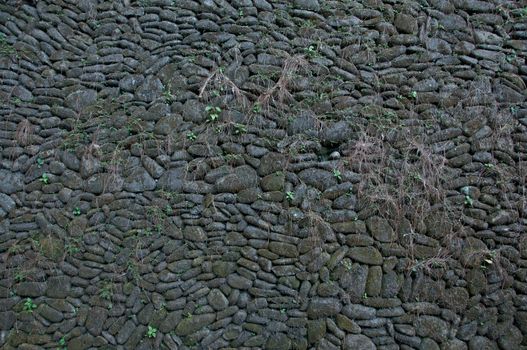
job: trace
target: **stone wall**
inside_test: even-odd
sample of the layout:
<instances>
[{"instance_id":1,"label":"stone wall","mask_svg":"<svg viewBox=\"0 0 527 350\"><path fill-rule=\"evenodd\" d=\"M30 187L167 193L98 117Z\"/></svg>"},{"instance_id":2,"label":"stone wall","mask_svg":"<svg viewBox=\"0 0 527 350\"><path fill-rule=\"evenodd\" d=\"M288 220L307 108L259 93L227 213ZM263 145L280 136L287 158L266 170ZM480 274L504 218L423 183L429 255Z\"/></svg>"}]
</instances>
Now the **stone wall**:
<instances>
[{"instance_id":1,"label":"stone wall","mask_svg":"<svg viewBox=\"0 0 527 350\"><path fill-rule=\"evenodd\" d=\"M5 349L391 349L527 349L527 93L527 7L521 1L435 0L371 0L349 1L299 0L138 0L99 1L95 0L0 1L0 209L0 348Z\"/></svg>"}]
</instances>

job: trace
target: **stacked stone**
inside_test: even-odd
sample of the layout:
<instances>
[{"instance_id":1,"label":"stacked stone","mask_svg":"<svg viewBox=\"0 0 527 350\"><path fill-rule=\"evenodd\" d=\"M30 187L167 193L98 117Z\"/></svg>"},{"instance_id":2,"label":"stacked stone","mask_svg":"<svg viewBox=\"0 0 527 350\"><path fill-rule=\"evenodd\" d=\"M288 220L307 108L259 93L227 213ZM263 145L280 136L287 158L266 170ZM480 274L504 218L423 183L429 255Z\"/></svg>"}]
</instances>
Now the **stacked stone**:
<instances>
[{"instance_id":1,"label":"stacked stone","mask_svg":"<svg viewBox=\"0 0 527 350\"><path fill-rule=\"evenodd\" d=\"M0 348L155 349L522 349L527 347L527 199L526 10L515 1L442 0L397 2L393 1L150 0L128 1L7 1L0 6L0 85L3 104L0 108L0 250L3 265L0 287ZM443 159L445 179L439 186L452 216L445 215L434 202L416 225L402 217L403 226L372 197L376 187L368 183L381 155L391 155L384 179L406 167L402 156L409 142L418 140L417 164L426 152ZM382 146L385 154L368 154L359 162L357 147ZM427 184L417 172L411 181ZM411 216L411 206L402 215Z\"/></svg>"}]
</instances>

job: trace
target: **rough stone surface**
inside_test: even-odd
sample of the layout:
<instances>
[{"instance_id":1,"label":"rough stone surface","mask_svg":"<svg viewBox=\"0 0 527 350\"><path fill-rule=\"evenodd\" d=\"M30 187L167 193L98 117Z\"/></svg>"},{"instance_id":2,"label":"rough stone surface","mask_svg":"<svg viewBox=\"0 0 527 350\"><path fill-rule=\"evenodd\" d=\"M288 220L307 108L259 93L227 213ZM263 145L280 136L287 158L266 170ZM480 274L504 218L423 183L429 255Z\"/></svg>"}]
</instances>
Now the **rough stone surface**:
<instances>
[{"instance_id":1,"label":"rough stone surface","mask_svg":"<svg viewBox=\"0 0 527 350\"><path fill-rule=\"evenodd\" d=\"M0 349L7 349L336 349L438 349L442 350L523 349L527 344L527 201L526 197L527 141L527 85L525 5L518 1L444 0L416 1L224 0L52 1L0 1L0 300Z\"/></svg>"}]
</instances>

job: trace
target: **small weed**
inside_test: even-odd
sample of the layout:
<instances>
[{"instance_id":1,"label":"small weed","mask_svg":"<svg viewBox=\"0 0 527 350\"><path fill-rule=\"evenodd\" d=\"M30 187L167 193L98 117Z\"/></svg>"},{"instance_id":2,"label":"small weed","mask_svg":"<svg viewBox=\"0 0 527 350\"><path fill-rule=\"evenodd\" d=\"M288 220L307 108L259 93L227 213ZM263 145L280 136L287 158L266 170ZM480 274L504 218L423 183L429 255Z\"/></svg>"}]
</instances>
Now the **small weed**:
<instances>
[{"instance_id":1,"label":"small weed","mask_svg":"<svg viewBox=\"0 0 527 350\"><path fill-rule=\"evenodd\" d=\"M37 167L40 168L41 168L44 163L44 160L41 158L37 158Z\"/></svg>"},{"instance_id":2,"label":"small weed","mask_svg":"<svg viewBox=\"0 0 527 350\"><path fill-rule=\"evenodd\" d=\"M414 89L414 91L411 91L408 95L408 97L413 99L417 99L417 93Z\"/></svg>"},{"instance_id":3,"label":"small weed","mask_svg":"<svg viewBox=\"0 0 527 350\"><path fill-rule=\"evenodd\" d=\"M66 343L66 341L65 336L63 336L59 339L58 343L61 347L65 347Z\"/></svg>"},{"instance_id":4,"label":"small weed","mask_svg":"<svg viewBox=\"0 0 527 350\"><path fill-rule=\"evenodd\" d=\"M15 282L23 282L26 278L27 277L25 272L19 271L15 274L14 278Z\"/></svg>"},{"instance_id":5,"label":"small weed","mask_svg":"<svg viewBox=\"0 0 527 350\"><path fill-rule=\"evenodd\" d=\"M222 110L221 107L208 105L205 109L205 112L206 110L208 116L208 120L211 122L217 121Z\"/></svg>"},{"instance_id":6,"label":"small weed","mask_svg":"<svg viewBox=\"0 0 527 350\"><path fill-rule=\"evenodd\" d=\"M344 260L341 262L342 264L346 269L346 270L350 271L352 267L352 262L349 260Z\"/></svg>"},{"instance_id":7,"label":"small weed","mask_svg":"<svg viewBox=\"0 0 527 350\"><path fill-rule=\"evenodd\" d=\"M163 97L166 103L169 104L173 102L174 100L174 96L171 92L171 90L169 86L168 88L164 89L163 93Z\"/></svg>"},{"instance_id":8,"label":"small weed","mask_svg":"<svg viewBox=\"0 0 527 350\"><path fill-rule=\"evenodd\" d=\"M333 175L339 182L342 181L342 175L340 171L341 170L335 169L333 169Z\"/></svg>"},{"instance_id":9,"label":"small weed","mask_svg":"<svg viewBox=\"0 0 527 350\"><path fill-rule=\"evenodd\" d=\"M242 124L237 123L235 124L234 125L234 134L238 135L243 134L247 132L247 128L246 126Z\"/></svg>"},{"instance_id":10,"label":"small weed","mask_svg":"<svg viewBox=\"0 0 527 350\"><path fill-rule=\"evenodd\" d=\"M314 58L319 56L318 50L317 49L315 45L311 45L304 49L304 51L306 56L310 58Z\"/></svg>"},{"instance_id":11,"label":"small weed","mask_svg":"<svg viewBox=\"0 0 527 350\"><path fill-rule=\"evenodd\" d=\"M281 314L284 315L286 314L287 310L285 308L281 308L280 311Z\"/></svg>"},{"instance_id":12,"label":"small weed","mask_svg":"<svg viewBox=\"0 0 527 350\"><path fill-rule=\"evenodd\" d=\"M261 104L257 102L257 103L254 104L252 110L255 113L261 113L262 109L262 108Z\"/></svg>"},{"instance_id":13,"label":"small weed","mask_svg":"<svg viewBox=\"0 0 527 350\"><path fill-rule=\"evenodd\" d=\"M157 328L154 327L149 325L148 328L146 335L149 338L155 338L157 334Z\"/></svg>"},{"instance_id":14,"label":"small weed","mask_svg":"<svg viewBox=\"0 0 527 350\"><path fill-rule=\"evenodd\" d=\"M286 194L286 199L289 201L293 201L295 199L295 195L293 191L287 191Z\"/></svg>"},{"instance_id":15,"label":"small weed","mask_svg":"<svg viewBox=\"0 0 527 350\"><path fill-rule=\"evenodd\" d=\"M368 295L365 291L362 297L364 300L368 299Z\"/></svg>"},{"instance_id":16,"label":"small weed","mask_svg":"<svg viewBox=\"0 0 527 350\"><path fill-rule=\"evenodd\" d=\"M188 319L192 318L192 313L188 312L184 314L184 317Z\"/></svg>"},{"instance_id":17,"label":"small weed","mask_svg":"<svg viewBox=\"0 0 527 350\"><path fill-rule=\"evenodd\" d=\"M32 313L34 309L38 308L31 298L27 298L24 303L23 308L24 311Z\"/></svg>"},{"instance_id":18,"label":"small weed","mask_svg":"<svg viewBox=\"0 0 527 350\"><path fill-rule=\"evenodd\" d=\"M40 179L40 183L41 182L44 184L49 184L50 182L49 176L45 173L43 173Z\"/></svg>"},{"instance_id":19,"label":"small weed","mask_svg":"<svg viewBox=\"0 0 527 350\"><path fill-rule=\"evenodd\" d=\"M81 215L81 211L79 207L75 207L73 210L73 214L74 216L78 216Z\"/></svg>"},{"instance_id":20,"label":"small weed","mask_svg":"<svg viewBox=\"0 0 527 350\"><path fill-rule=\"evenodd\" d=\"M197 139L197 135L193 132L191 131L186 134L187 139L191 141L195 141Z\"/></svg>"}]
</instances>

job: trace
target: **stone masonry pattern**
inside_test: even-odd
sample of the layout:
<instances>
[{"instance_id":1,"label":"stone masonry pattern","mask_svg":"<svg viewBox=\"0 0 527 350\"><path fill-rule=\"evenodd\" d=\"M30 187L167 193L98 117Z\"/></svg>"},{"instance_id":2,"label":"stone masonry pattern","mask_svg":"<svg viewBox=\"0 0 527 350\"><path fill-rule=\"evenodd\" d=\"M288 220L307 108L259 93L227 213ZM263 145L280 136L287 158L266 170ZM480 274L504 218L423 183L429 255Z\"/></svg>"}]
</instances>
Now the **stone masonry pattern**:
<instances>
[{"instance_id":1,"label":"stone masonry pattern","mask_svg":"<svg viewBox=\"0 0 527 350\"><path fill-rule=\"evenodd\" d=\"M63 349L188 349L527 350L527 3L520 0L114 0L1 0L0 9L0 349Z\"/></svg>"}]
</instances>

